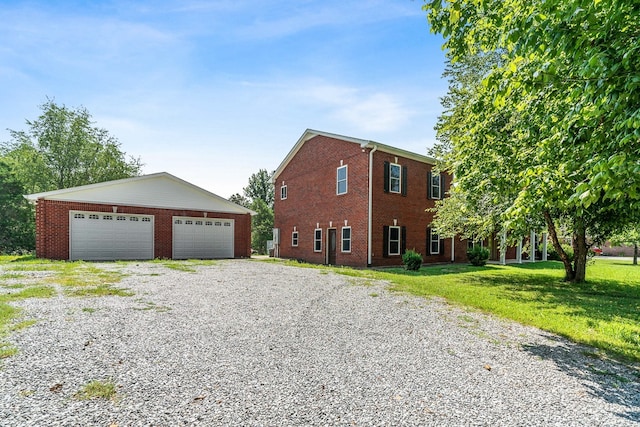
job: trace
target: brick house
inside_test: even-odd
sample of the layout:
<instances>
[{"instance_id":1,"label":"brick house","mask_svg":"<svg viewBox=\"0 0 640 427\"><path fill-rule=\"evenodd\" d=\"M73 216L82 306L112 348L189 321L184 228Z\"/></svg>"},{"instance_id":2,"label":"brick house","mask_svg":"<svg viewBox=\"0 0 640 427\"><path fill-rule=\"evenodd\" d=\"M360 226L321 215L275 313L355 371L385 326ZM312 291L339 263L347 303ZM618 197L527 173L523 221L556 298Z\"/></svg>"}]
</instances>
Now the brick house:
<instances>
[{"instance_id":1,"label":"brick house","mask_svg":"<svg viewBox=\"0 0 640 427\"><path fill-rule=\"evenodd\" d=\"M159 173L25 196L36 203L36 256L43 258L66 260L113 260L167 258L179 259L196 258L232 258L251 257L251 217L254 212L167 173Z\"/></svg>"},{"instance_id":2,"label":"brick house","mask_svg":"<svg viewBox=\"0 0 640 427\"><path fill-rule=\"evenodd\" d=\"M361 267L372 266L396 266L401 264L405 249L414 249L422 254L425 263L466 261L467 242L456 238L441 239L430 226L434 213L424 211L445 195L451 183L451 175L433 172L435 159L375 142L307 129L274 173L275 197L274 216L274 255L282 258L299 259L314 263Z\"/></svg>"}]
</instances>

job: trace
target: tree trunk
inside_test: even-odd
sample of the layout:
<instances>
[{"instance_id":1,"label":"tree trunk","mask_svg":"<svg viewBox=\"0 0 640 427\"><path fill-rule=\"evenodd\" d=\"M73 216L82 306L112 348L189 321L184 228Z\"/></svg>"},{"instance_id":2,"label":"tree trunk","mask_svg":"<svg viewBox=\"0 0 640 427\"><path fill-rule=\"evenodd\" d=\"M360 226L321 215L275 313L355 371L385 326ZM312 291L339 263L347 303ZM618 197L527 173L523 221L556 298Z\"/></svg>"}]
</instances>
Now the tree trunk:
<instances>
[{"instance_id":1,"label":"tree trunk","mask_svg":"<svg viewBox=\"0 0 640 427\"><path fill-rule=\"evenodd\" d=\"M546 211L542 214L544 214L545 221L547 225L548 231L552 241L553 246L557 253L563 263L565 270L565 276L564 281L573 281L575 276L575 272L572 264L564 250L561 245L558 239L556 230L555 225L548 211Z\"/></svg>"},{"instance_id":2,"label":"tree trunk","mask_svg":"<svg viewBox=\"0 0 640 427\"><path fill-rule=\"evenodd\" d=\"M575 224L573 245L574 247L574 270L575 274L572 282L577 283L582 283L585 281L588 250L586 239L586 233L585 228L581 220L576 220Z\"/></svg>"},{"instance_id":3,"label":"tree trunk","mask_svg":"<svg viewBox=\"0 0 640 427\"><path fill-rule=\"evenodd\" d=\"M637 265L638 257L638 242L634 242L634 252L633 261L633 265Z\"/></svg>"}]
</instances>

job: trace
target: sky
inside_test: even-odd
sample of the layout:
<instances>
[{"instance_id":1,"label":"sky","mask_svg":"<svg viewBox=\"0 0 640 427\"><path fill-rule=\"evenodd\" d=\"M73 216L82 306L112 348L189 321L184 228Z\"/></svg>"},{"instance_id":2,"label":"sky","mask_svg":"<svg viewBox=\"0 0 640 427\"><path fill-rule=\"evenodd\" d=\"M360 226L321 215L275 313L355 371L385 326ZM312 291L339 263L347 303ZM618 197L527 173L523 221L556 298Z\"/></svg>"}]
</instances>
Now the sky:
<instances>
[{"instance_id":1,"label":"sky","mask_svg":"<svg viewBox=\"0 0 640 427\"><path fill-rule=\"evenodd\" d=\"M47 98L71 108L86 107L98 127L106 129L120 142L122 151L144 162L143 173L167 172L226 198L246 188L250 176L262 169L274 171L307 128L383 143L424 155L435 141L434 126L441 111L440 99L446 92L447 82L441 78L445 62L441 37L430 33L421 0L204 0L22 1L0 0L0 141L10 141L9 130L27 130L26 120L37 119Z\"/></svg>"}]
</instances>

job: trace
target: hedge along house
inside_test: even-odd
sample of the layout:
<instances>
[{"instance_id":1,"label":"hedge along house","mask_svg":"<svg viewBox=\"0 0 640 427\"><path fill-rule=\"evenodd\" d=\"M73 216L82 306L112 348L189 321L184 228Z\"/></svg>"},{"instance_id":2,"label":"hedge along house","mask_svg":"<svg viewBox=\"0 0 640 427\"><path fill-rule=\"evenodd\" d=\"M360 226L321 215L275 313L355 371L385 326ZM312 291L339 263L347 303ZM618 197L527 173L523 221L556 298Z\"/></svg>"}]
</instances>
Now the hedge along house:
<instances>
[{"instance_id":1,"label":"hedge along house","mask_svg":"<svg viewBox=\"0 0 640 427\"><path fill-rule=\"evenodd\" d=\"M36 203L36 256L43 258L66 260L122 260L164 258L181 259L196 258L203 259L251 257L251 217L254 212L167 173L163 172L154 174L29 195L25 196Z\"/></svg>"},{"instance_id":2,"label":"hedge along house","mask_svg":"<svg viewBox=\"0 0 640 427\"><path fill-rule=\"evenodd\" d=\"M405 249L414 249L422 254L425 263L466 261L467 242L459 239L441 239L431 225L433 214L425 209L435 207L435 202L445 196L451 182L451 175L434 172L435 159L375 142L313 130L306 130L274 173L275 192L274 255L284 258L300 259L314 263L344 265L360 267L401 265Z\"/></svg>"}]
</instances>

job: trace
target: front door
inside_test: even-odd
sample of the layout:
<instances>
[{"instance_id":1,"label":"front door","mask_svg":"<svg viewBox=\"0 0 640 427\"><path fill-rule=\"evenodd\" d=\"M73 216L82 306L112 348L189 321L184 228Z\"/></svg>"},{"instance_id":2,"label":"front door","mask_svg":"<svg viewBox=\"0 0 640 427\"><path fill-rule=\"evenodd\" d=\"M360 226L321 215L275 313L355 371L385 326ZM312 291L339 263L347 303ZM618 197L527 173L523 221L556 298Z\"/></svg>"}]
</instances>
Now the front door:
<instances>
[{"instance_id":1,"label":"front door","mask_svg":"<svg viewBox=\"0 0 640 427\"><path fill-rule=\"evenodd\" d=\"M328 229L328 251L327 258L328 256L327 264L332 265L336 265L336 250L337 246L336 229Z\"/></svg>"}]
</instances>

